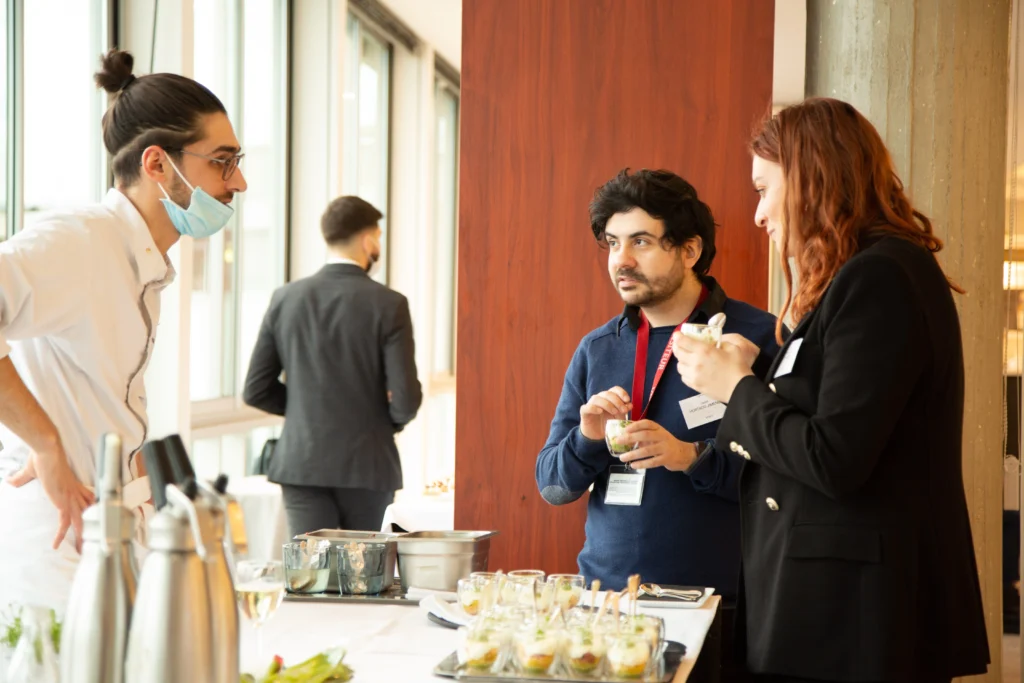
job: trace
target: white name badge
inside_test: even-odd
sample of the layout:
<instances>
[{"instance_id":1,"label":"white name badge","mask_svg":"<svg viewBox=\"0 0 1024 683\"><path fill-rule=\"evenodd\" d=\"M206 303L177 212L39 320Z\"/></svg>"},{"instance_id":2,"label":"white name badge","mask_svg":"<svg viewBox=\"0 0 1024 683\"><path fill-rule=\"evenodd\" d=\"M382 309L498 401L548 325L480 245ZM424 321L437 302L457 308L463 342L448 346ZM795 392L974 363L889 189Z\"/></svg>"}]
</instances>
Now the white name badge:
<instances>
[{"instance_id":1,"label":"white name badge","mask_svg":"<svg viewBox=\"0 0 1024 683\"><path fill-rule=\"evenodd\" d=\"M687 428L691 430L709 423L721 420L724 416L726 409L725 404L703 395L699 394L690 398L678 402L680 406Z\"/></svg>"},{"instance_id":2,"label":"white name badge","mask_svg":"<svg viewBox=\"0 0 1024 683\"><path fill-rule=\"evenodd\" d=\"M626 470L624 466L612 466L609 476L608 486L604 502L608 505L617 505L640 506L642 499L646 470Z\"/></svg>"},{"instance_id":3,"label":"white name badge","mask_svg":"<svg viewBox=\"0 0 1024 683\"><path fill-rule=\"evenodd\" d=\"M777 368L773 378L778 378L790 374L793 370L796 359L804 338L793 340L788 346L784 356Z\"/></svg>"}]
</instances>

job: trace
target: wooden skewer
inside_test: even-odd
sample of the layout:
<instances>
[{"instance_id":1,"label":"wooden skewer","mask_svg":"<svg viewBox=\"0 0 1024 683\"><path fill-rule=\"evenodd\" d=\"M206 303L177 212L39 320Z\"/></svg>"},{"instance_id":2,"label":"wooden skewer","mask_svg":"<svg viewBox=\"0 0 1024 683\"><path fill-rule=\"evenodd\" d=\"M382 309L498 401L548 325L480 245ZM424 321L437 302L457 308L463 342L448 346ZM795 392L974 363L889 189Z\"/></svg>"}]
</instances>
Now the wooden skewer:
<instances>
[{"instance_id":1,"label":"wooden skewer","mask_svg":"<svg viewBox=\"0 0 1024 683\"><path fill-rule=\"evenodd\" d=\"M492 609L497 602L497 595L496 595L498 580L493 577L485 579L482 594L482 602L481 607L485 609L488 613Z\"/></svg>"},{"instance_id":2,"label":"wooden skewer","mask_svg":"<svg viewBox=\"0 0 1024 683\"><path fill-rule=\"evenodd\" d=\"M614 593L612 597L612 605L616 626L616 631L617 633L621 632L620 613L620 597L619 593Z\"/></svg>"},{"instance_id":3,"label":"wooden skewer","mask_svg":"<svg viewBox=\"0 0 1024 683\"><path fill-rule=\"evenodd\" d=\"M592 582L591 589L592 594L591 605L591 614L592 616L597 608L597 593L599 592L601 584L600 580L596 579Z\"/></svg>"},{"instance_id":4,"label":"wooden skewer","mask_svg":"<svg viewBox=\"0 0 1024 683\"><path fill-rule=\"evenodd\" d=\"M555 598L555 587L553 583L546 582L541 585L541 596L542 604L546 604L545 610L551 610L553 606L557 606Z\"/></svg>"},{"instance_id":5,"label":"wooden skewer","mask_svg":"<svg viewBox=\"0 0 1024 683\"><path fill-rule=\"evenodd\" d=\"M611 600L612 592L606 590L604 600L601 606L597 613L593 619L592 627L596 627L598 622L609 606Z\"/></svg>"},{"instance_id":6,"label":"wooden skewer","mask_svg":"<svg viewBox=\"0 0 1024 683\"><path fill-rule=\"evenodd\" d=\"M630 611L631 618L635 618L640 581L640 574L634 574L629 577L628 582L629 595L631 600Z\"/></svg>"},{"instance_id":7,"label":"wooden skewer","mask_svg":"<svg viewBox=\"0 0 1024 683\"><path fill-rule=\"evenodd\" d=\"M496 585L495 590L496 590L495 597L495 604L499 604L502 599L502 594L506 581L506 577L502 569L499 568L495 574L494 580Z\"/></svg>"}]
</instances>

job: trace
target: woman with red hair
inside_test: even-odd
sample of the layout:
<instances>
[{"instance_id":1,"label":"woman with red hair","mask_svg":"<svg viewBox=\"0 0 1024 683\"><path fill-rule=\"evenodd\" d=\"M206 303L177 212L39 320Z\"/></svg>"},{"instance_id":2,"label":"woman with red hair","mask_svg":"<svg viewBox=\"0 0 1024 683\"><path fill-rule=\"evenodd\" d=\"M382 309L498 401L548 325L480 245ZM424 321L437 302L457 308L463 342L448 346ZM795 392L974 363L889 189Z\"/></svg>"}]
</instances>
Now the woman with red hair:
<instances>
[{"instance_id":1,"label":"woman with red hair","mask_svg":"<svg viewBox=\"0 0 1024 683\"><path fill-rule=\"evenodd\" d=\"M720 348L677 335L673 343L680 375L688 386L728 405L717 439L747 460L740 485L743 556L736 639L751 671L772 680L869 681L941 681L987 671L989 652L962 473L963 351L953 292L963 292L945 276L934 255L942 248L928 218L912 207L879 133L852 105L832 99L813 99L783 110L763 123L751 142L753 185L760 198L754 221L777 244L788 288L783 316L789 312L796 326L764 382L749 370L753 344L724 342Z\"/></svg>"}]
</instances>

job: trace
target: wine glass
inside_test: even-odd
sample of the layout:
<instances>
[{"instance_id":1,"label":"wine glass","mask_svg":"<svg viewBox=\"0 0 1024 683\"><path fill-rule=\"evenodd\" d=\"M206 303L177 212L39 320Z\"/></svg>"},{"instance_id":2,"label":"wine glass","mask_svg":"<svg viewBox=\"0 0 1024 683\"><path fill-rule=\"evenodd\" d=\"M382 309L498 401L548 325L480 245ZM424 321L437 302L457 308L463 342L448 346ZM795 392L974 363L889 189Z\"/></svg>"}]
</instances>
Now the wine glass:
<instances>
[{"instance_id":1,"label":"wine glass","mask_svg":"<svg viewBox=\"0 0 1024 683\"><path fill-rule=\"evenodd\" d=\"M261 561L250 560L238 562L237 573L236 593L240 609L243 615L253 623L256 643L257 659L262 662L263 653L262 642L262 624L273 615L282 601L285 591L285 575L283 563L279 561Z\"/></svg>"}]
</instances>

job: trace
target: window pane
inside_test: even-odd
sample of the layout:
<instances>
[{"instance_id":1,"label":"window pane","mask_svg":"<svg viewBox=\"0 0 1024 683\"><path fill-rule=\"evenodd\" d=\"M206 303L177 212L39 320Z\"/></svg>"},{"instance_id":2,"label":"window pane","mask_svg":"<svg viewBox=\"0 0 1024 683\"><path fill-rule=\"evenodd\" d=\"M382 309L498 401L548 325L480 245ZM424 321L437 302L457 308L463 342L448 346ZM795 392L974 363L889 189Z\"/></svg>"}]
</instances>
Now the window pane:
<instances>
[{"instance_id":1,"label":"window pane","mask_svg":"<svg viewBox=\"0 0 1024 683\"><path fill-rule=\"evenodd\" d=\"M221 473L225 474L231 479L237 479L248 475L256 458L260 455L267 439L279 437L281 430L281 426L265 426L247 431L210 438L193 440L190 451L194 469L198 478L206 480L214 480Z\"/></svg>"},{"instance_id":2,"label":"window pane","mask_svg":"<svg viewBox=\"0 0 1024 683\"><path fill-rule=\"evenodd\" d=\"M368 31L359 20L349 14L347 35L349 52L344 95L343 190L346 194L355 194L372 204L386 216L380 223L383 232L381 265L375 277L385 283L387 278L387 215L388 207L390 74L391 46Z\"/></svg>"},{"instance_id":3,"label":"window pane","mask_svg":"<svg viewBox=\"0 0 1024 683\"><path fill-rule=\"evenodd\" d=\"M238 207L240 202L237 198L233 205L237 213L222 231L207 239L193 241L193 283L191 305L190 344L190 392L192 400L206 400L232 395L234 385L235 289L235 257ZM237 125L233 75L238 67L233 55L234 36L237 32L231 0L207 0L194 5L194 77L222 100L233 123Z\"/></svg>"},{"instance_id":4,"label":"window pane","mask_svg":"<svg viewBox=\"0 0 1024 683\"><path fill-rule=\"evenodd\" d=\"M458 152L458 114L459 102L455 92L439 81L435 89L436 135L435 186L436 190L435 207L436 242L434 271L436 279L433 366L433 372L451 374L454 370L454 327L456 263Z\"/></svg>"},{"instance_id":5,"label":"window pane","mask_svg":"<svg viewBox=\"0 0 1024 683\"><path fill-rule=\"evenodd\" d=\"M284 283L285 261L285 200L286 196L285 119L284 48L280 26L282 14L281 0L245 0L243 58L242 137L246 154L244 170L247 182L254 191L245 193L239 202L240 302L237 351L240 369L235 389L240 393L253 347L274 289Z\"/></svg>"},{"instance_id":6,"label":"window pane","mask_svg":"<svg viewBox=\"0 0 1024 683\"><path fill-rule=\"evenodd\" d=\"M95 87L92 76L99 66L98 57L105 47L100 0L32 0L24 3L24 136L24 195L26 222L41 210L79 206L100 200L106 188L105 165L100 125L100 118L106 105L106 94ZM59 52L59 66L55 64L55 50Z\"/></svg>"},{"instance_id":7,"label":"window pane","mask_svg":"<svg viewBox=\"0 0 1024 683\"><path fill-rule=\"evenodd\" d=\"M253 346L273 290L284 283L285 261L286 164L285 153L284 0L246 0L241 14L233 10L240 4L232 0L214 0L195 4L195 77L223 100L246 155L242 168L251 191L235 197L235 214L227 228L210 239L195 242L192 310L191 399L204 400L237 395L241 390Z\"/></svg>"}]
</instances>

